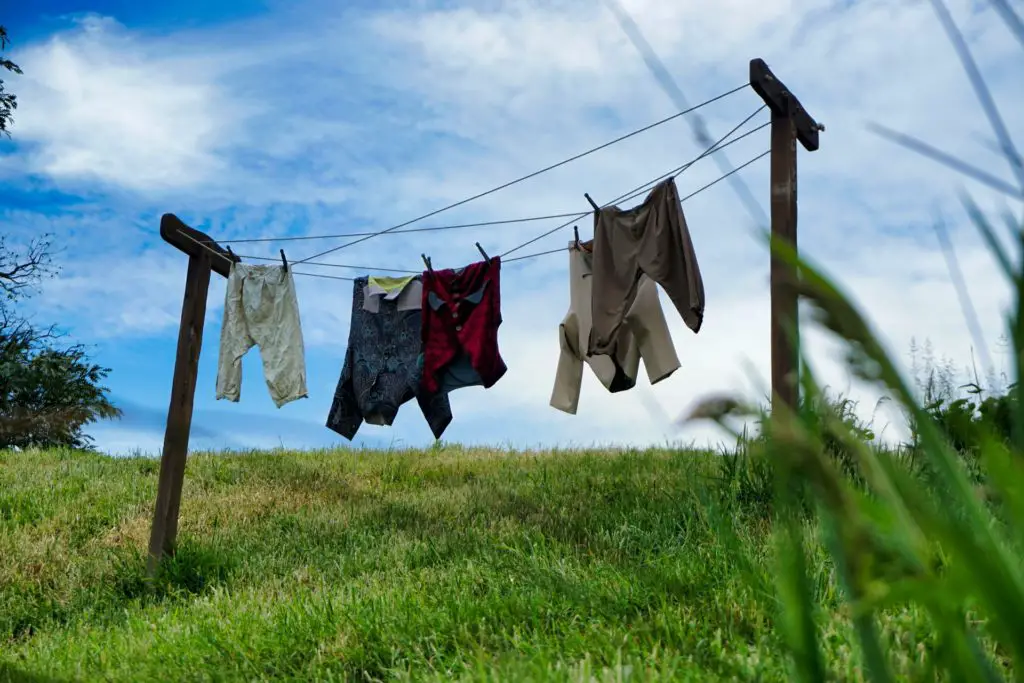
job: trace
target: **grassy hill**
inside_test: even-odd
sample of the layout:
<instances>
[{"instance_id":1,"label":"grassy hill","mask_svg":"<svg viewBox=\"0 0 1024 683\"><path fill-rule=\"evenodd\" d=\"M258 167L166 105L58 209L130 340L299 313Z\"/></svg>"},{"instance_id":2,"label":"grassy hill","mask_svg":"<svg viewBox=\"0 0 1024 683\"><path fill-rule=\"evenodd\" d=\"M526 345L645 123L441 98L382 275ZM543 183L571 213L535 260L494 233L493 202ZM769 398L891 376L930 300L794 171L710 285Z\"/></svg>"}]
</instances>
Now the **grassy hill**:
<instances>
[{"instance_id":1,"label":"grassy hill","mask_svg":"<svg viewBox=\"0 0 1024 683\"><path fill-rule=\"evenodd\" d=\"M145 554L159 462L68 452L0 453L0 680L53 681L86 680L610 680L793 680L777 624L771 535L752 488L708 454L662 450L631 451L495 452L448 446L427 451L385 452L360 451L276 452L193 456L188 462L177 557L155 583L144 579ZM841 605L829 559L808 525L811 579L821 611L822 644L830 669L844 680L861 680L857 640ZM932 648L927 621L920 610L910 607L885 612L879 624L897 675L920 679L924 648Z\"/></svg>"}]
</instances>

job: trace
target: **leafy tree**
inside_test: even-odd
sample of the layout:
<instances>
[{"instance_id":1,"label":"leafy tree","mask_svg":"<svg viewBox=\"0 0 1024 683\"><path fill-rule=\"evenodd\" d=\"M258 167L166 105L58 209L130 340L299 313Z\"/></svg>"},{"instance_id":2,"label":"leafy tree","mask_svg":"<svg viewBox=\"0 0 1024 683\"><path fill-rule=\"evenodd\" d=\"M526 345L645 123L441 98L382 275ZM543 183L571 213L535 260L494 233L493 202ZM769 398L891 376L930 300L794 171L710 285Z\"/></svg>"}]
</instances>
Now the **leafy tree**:
<instances>
[{"instance_id":1,"label":"leafy tree","mask_svg":"<svg viewBox=\"0 0 1024 683\"><path fill-rule=\"evenodd\" d=\"M16 303L34 293L43 279L57 273L50 259L51 243L48 237L37 238L22 252L8 249L0 236L0 448L57 447L90 448L91 440L83 431L85 426L98 420L120 417L121 413L106 397L107 389L101 384L111 370L91 362L84 347L79 344L61 344L63 336L54 326L40 328L14 310Z\"/></svg>"},{"instance_id":2,"label":"leafy tree","mask_svg":"<svg viewBox=\"0 0 1024 683\"><path fill-rule=\"evenodd\" d=\"M0 448L37 446L44 447L66 446L85 449L91 447L91 438L82 432L85 426L97 420L120 417L121 413L106 397L107 389L100 385L110 371L90 362L84 348L78 344L60 347L55 343L59 336L52 329L38 330L23 320L2 319L0 323Z\"/></svg>"},{"instance_id":3,"label":"leafy tree","mask_svg":"<svg viewBox=\"0 0 1024 683\"><path fill-rule=\"evenodd\" d=\"M13 121L13 112L17 107L16 96L5 91L4 81L0 78L0 134L10 135L8 128ZM10 60L5 58L0 54L0 68L21 75L22 71L19 66ZM0 53L7 47L9 40L5 27L0 24Z\"/></svg>"},{"instance_id":4,"label":"leafy tree","mask_svg":"<svg viewBox=\"0 0 1024 683\"><path fill-rule=\"evenodd\" d=\"M40 328L15 311L16 304L34 293L44 279L57 274L51 258L53 246L50 236L37 237L21 250L9 247L4 236L0 234L0 448L69 446L75 448L89 448L92 440L83 433L83 428L94 421L119 417L122 413L106 398L107 389L100 384L111 371L91 362L81 344L61 345L62 336L54 326ZM16 97L6 92L0 79L0 133L7 134L12 112L16 107ZM0 68L21 74L20 68L9 60L0 57ZM0 50L6 47L8 40L6 30L0 25Z\"/></svg>"}]
</instances>

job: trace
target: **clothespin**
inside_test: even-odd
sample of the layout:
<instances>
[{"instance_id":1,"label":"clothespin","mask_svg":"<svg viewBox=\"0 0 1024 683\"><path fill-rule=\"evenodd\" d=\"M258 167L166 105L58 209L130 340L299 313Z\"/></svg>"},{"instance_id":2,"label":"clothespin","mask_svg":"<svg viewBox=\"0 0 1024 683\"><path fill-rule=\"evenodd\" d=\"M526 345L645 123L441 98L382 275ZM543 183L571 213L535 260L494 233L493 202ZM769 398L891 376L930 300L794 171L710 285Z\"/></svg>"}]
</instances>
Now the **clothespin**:
<instances>
[{"instance_id":1,"label":"clothespin","mask_svg":"<svg viewBox=\"0 0 1024 683\"><path fill-rule=\"evenodd\" d=\"M489 257L482 247L479 242L476 242L475 245L478 250L481 254L486 262L487 262L491 261Z\"/></svg>"},{"instance_id":2,"label":"clothespin","mask_svg":"<svg viewBox=\"0 0 1024 683\"><path fill-rule=\"evenodd\" d=\"M231 246L229 244L226 248L229 258L233 263L239 263L241 260L232 250Z\"/></svg>"},{"instance_id":3,"label":"clothespin","mask_svg":"<svg viewBox=\"0 0 1024 683\"><path fill-rule=\"evenodd\" d=\"M580 250L580 241L579 237L578 226L574 225L573 227L574 233L574 246L576 250Z\"/></svg>"},{"instance_id":4,"label":"clothespin","mask_svg":"<svg viewBox=\"0 0 1024 683\"><path fill-rule=\"evenodd\" d=\"M287 272L288 268L288 263L283 249L281 249L280 254L282 261L284 271Z\"/></svg>"},{"instance_id":5,"label":"clothespin","mask_svg":"<svg viewBox=\"0 0 1024 683\"><path fill-rule=\"evenodd\" d=\"M584 195L587 200L593 208L595 212L600 212L600 207L596 203L590 196L588 193L584 193Z\"/></svg>"},{"instance_id":6,"label":"clothespin","mask_svg":"<svg viewBox=\"0 0 1024 683\"><path fill-rule=\"evenodd\" d=\"M431 259L424 254L421 254L421 257L428 271L432 272L432 264Z\"/></svg>"}]
</instances>

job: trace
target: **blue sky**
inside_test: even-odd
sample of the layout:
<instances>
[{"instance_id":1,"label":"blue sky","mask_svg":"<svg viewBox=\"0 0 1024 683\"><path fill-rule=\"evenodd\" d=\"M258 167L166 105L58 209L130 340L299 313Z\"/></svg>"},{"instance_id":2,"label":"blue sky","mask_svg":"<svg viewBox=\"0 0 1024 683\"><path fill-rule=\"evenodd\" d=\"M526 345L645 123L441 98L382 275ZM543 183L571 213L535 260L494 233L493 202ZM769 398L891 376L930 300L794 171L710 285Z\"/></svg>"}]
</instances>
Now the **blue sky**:
<instances>
[{"instance_id":1,"label":"blue sky","mask_svg":"<svg viewBox=\"0 0 1024 683\"><path fill-rule=\"evenodd\" d=\"M91 429L100 448L113 453L159 450L168 398L187 259L158 238L159 216L170 211L218 240L319 235L383 229L531 172L674 113L674 108L606 8L579 0L360 2L85 2L38 0L0 14L14 41L11 56L26 72L7 81L20 100L11 140L0 143L0 227L15 243L51 231L61 246L61 275L30 302L38 321L58 321L112 370L108 385L126 417ZM904 358L911 338L930 339L937 352L968 364L972 346L931 224L937 210L945 213L994 358L1008 292L958 202L957 191L967 188L986 208L1001 209L1005 201L867 132L868 120L911 133L1009 179L1009 169L985 144L991 136L968 82L928 2L869 0L861 3L622 0L691 102L703 101L746 82L749 58L761 56L826 127L819 152L800 152L800 245L856 295L894 351ZM695 336L666 308L683 368L664 382L611 396L588 374L576 417L547 406L558 353L557 328L569 301L566 253L507 264L503 274L501 348L511 370L494 388L455 391L447 441L519 445L644 444L720 438L707 427L676 428L671 421L702 395L727 391L757 394L768 377L768 261L750 216L726 182L684 204L708 294L704 328ZM323 426L346 346L352 284L327 278L297 277L311 397L276 409L270 400L255 349L246 357L240 404L213 400L224 282L216 276L211 288L193 425L192 448L312 447L346 443ZM422 222L422 227L585 211L584 191L605 202L693 158L701 151L686 121L678 119L559 169ZM321 259L366 269L305 266L306 271L353 277L380 268L416 269L421 251L445 268L476 261L475 241L498 254L557 225L558 221L378 237ZM986 3L947 2L973 48L1014 135L1024 144L1024 93L1019 86L1020 48ZM870 415L878 392L850 381L833 359L835 346L811 329L804 338L815 365L834 389L852 393ZM422 446L431 436L415 405L409 404L392 428L362 427L356 444ZM714 139L760 106L747 88L700 111ZM239 254L270 257L283 246L293 262L345 242L338 239L234 245ZM769 210L768 163L763 159L741 172L765 211ZM734 167L768 149L767 129L728 148ZM678 179L684 195L719 176L718 165L705 159ZM515 254L560 248L572 234L564 229ZM762 111L746 129L768 120Z\"/></svg>"}]
</instances>

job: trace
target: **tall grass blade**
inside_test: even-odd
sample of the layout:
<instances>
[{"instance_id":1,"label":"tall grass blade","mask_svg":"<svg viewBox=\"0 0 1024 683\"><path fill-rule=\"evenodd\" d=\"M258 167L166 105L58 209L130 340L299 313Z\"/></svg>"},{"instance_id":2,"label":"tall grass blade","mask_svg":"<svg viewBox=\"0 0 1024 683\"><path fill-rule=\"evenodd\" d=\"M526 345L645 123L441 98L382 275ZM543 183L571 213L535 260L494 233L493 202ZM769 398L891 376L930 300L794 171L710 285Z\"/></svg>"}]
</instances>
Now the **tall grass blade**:
<instances>
[{"instance_id":1,"label":"tall grass blade","mask_svg":"<svg viewBox=\"0 0 1024 683\"><path fill-rule=\"evenodd\" d=\"M961 33L952 18L943 0L931 0L932 5L957 53L980 103L999 142L1003 152L1017 179L1020 191L1024 193L1024 161L1015 146L982 75Z\"/></svg>"},{"instance_id":2,"label":"tall grass blade","mask_svg":"<svg viewBox=\"0 0 1024 683\"><path fill-rule=\"evenodd\" d=\"M1017 545L1024 545L1024 527L1018 521L1024 519L1024 486L1017 454L1013 453L1009 447L994 436L990 430L985 430L980 437L980 451L979 458L987 474L986 480L997 495L998 504L1004 507L1009 518L1008 531L1014 534Z\"/></svg>"},{"instance_id":3,"label":"tall grass blade","mask_svg":"<svg viewBox=\"0 0 1024 683\"><path fill-rule=\"evenodd\" d=\"M995 376L995 367L979 321L977 313L967 288L967 284L960 269L957 257L946 226L941 218L935 221L934 226L938 240L945 258L950 277L956 291L959 303L969 331L973 339L975 346L982 355L982 361L987 376Z\"/></svg>"},{"instance_id":4,"label":"tall grass blade","mask_svg":"<svg viewBox=\"0 0 1024 683\"><path fill-rule=\"evenodd\" d=\"M813 598L811 584L807 572L806 551L798 521L792 511L787 511L781 528L776 531L779 564L778 589L782 612L781 616L784 624L784 636L792 657L797 680L809 683L823 682L827 680L821 649L819 645L815 617L817 607Z\"/></svg>"},{"instance_id":5,"label":"tall grass blade","mask_svg":"<svg viewBox=\"0 0 1024 683\"><path fill-rule=\"evenodd\" d=\"M875 539L847 481L839 481L838 485L844 489L846 495L838 497L845 505L829 505L827 499L821 499L826 542L835 561L839 576L851 603L857 605L877 583L872 575L877 564ZM857 442L862 449L868 450L866 444L853 437L846 425L838 418L833 407L826 402L813 399L824 395L809 366L804 362L801 378L807 424L820 430L819 438L830 436ZM853 620L870 680L886 683L893 680L874 619L874 610L854 610ZM829 456L822 448L815 453L820 468L827 469ZM904 532L916 530L916 525L909 524L903 528ZM898 500L893 500L898 516L902 510ZM861 457L863 464L871 467L870 458ZM909 515L903 514L902 521L911 522Z\"/></svg>"},{"instance_id":6,"label":"tall grass blade","mask_svg":"<svg viewBox=\"0 0 1024 683\"><path fill-rule=\"evenodd\" d=\"M888 665L874 618L874 610L855 610L852 618L861 648L868 680L878 683L892 683L894 679ZM851 564L851 548L845 548L842 539L842 532L839 528L841 522L832 511L826 509L824 517L826 522L826 542L836 562L838 572L852 603L858 602L863 592L863 586L859 586L860 580L854 574L857 566Z\"/></svg>"},{"instance_id":7,"label":"tall grass blade","mask_svg":"<svg viewBox=\"0 0 1024 683\"><path fill-rule=\"evenodd\" d=\"M989 0L1009 28L1021 44L1024 49L1024 21L1009 4L1008 0Z\"/></svg>"},{"instance_id":8,"label":"tall grass blade","mask_svg":"<svg viewBox=\"0 0 1024 683\"><path fill-rule=\"evenodd\" d=\"M949 540L948 533L935 535L941 526L963 540L964 528L948 529L947 519L950 509L937 507L921 482L891 458L884 457L855 435L833 410L826 405L827 413L817 417L823 433L855 455L858 466L876 495L861 498L858 511L853 514L825 508L832 531L829 547L854 605L853 617L869 672L875 680L887 679L889 674L872 614L878 607L911 600L924 605L950 648L946 661L947 668L959 675L957 680L1000 680L990 660L983 652L975 635L967 629L961 600L988 574L978 563L955 564L952 574L955 579L940 580L935 574L935 538L941 539L946 547L956 548L956 543ZM801 379L806 397L822 394L809 370ZM861 528L852 520L862 518Z\"/></svg>"},{"instance_id":9,"label":"tall grass blade","mask_svg":"<svg viewBox=\"0 0 1024 683\"><path fill-rule=\"evenodd\" d=\"M1014 282L1017 277L1016 269L1006 250L999 241L987 218L970 196L966 194L962 194L961 200L971 220L979 231L990 251L997 261L1005 276L1010 282ZM1013 232L1018 232L1019 228Z\"/></svg>"},{"instance_id":10,"label":"tall grass blade","mask_svg":"<svg viewBox=\"0 0 1024 683\"><path fill-rule=\"evenodd\" d=\"M1024 271L1024 259L1022 259L1020 269L1015 274L1013 281L1015 287L1016 305L1011 322L1011 338L1013 347L1014 379L1019 382L1024 375L1024 318ZM1011 431L1015 449L1018 454L1024 454L1024 401L1017 400L1011 402L1012 412ZM1024 255L1024 231L1018 231L1017 235L1018 241L1019 254Z\"/></svg>"},{"instance_id":11,"label":"tall grass blade","mask_svg":"<svg viewBox=\"0 0 1024 683\"><path fill-rule=\"evenodd\" d=\"M1024 200L1024 191L1015 187L1009 183L987 172L977 168L912 136L892 130L875 122L870 122L865 125L870 131L895 143L929 158L978 181L992 189L1016 199Z\"/></svg>"},{"instance_id":12,"label":"tall grass blade","mask_svg":"<svg viewBox=\"0 0 1024 683\"><path fill-rule=\"evenodd\" d=\"M974 582L964 582L962 589L976 592L991 615L993 630L1018 659L1024 658L1024 630L1018 626L1024 622L1024 580L1018 560L1009 553L1006 544L993 527L991 514L984 509L960 462L927 412L917 404L915 396L888 356L864 319L846 297L810 264L797 258L791 247L780 241L772 241L773 252L799 269L802 275L798 286L802 294L811 304L820 322L846 342L852 352L848 360L852 369L866 379L883 381L908 410L918 428L924 453L939 477L938 493L943 500L944 514L934 515L915 514L918 523L957 555L974 575Z\"/></svg>"}]
</instances>

